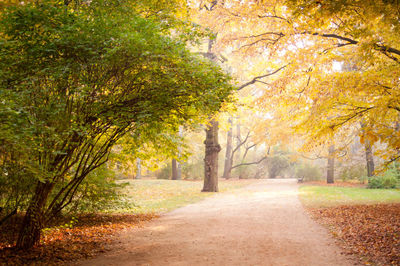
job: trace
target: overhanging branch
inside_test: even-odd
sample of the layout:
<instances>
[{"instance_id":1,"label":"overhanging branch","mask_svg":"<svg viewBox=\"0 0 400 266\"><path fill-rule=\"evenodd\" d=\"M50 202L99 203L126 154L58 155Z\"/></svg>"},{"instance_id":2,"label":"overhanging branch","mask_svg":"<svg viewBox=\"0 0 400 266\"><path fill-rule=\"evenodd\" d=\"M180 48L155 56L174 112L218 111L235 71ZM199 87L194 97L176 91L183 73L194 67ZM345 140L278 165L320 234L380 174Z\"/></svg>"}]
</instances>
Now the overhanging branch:
<instances>
[{"instance_id":1,"label":"overhanging branch","mask_svg":"<svg viewBox=\"0 0 400 266\"><path fill-rule=\"evenodd\" d=\"M232 167L231 169L233 169L241 166L250 165L258 164L262 162L264 160L268 158L267 156L264 157L260 159L261 160L255 162L245 163L238 164Z\"/></svg>"},{"instance_id":2,"label":"overhanging branch","mask_svg":"<svg viewBox=\"0 0 400 266\"><path fill-rule=\"evenodd\" d=\"M240 86L239 86L237 90L240 90L248 86L261 81L258 79L261 79L275 74L287 67L290 64L287 64L277 69L272 72L262 75L255 77L250 81L245 83Z\"/></svg>"}]
</instances>

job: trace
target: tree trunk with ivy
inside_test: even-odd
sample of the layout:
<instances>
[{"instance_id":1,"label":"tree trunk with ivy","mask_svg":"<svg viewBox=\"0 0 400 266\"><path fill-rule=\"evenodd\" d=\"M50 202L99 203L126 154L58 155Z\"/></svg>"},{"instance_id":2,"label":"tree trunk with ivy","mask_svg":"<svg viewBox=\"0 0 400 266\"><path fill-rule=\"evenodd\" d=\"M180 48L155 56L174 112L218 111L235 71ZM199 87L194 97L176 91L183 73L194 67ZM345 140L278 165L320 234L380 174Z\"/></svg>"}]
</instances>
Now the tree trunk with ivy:
<instances>
[{"instance_id":1,"label":"tree trunk with ivy","mask_svg":"<svg viewBox=\"0 0 400 266\"><path fill-rule=\"evenodd\" d=\"M206 129L205 151L204 168L204 184L202 192L218 192L218 153L220 152L221 148L218 142L218 122L214 119L212 119Z\"/></svg>"}]
</instances>

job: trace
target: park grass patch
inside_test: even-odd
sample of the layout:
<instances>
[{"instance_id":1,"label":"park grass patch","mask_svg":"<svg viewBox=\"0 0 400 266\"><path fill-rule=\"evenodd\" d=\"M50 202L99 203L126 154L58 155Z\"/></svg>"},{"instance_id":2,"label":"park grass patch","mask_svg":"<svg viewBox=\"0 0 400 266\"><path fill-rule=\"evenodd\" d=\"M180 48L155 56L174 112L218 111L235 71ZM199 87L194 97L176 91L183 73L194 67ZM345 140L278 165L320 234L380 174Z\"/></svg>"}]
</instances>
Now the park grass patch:
<instances>
[{"instance_id":1,"label":"park grass patch","mask_svg":"<svg viewBox=\"0 0 400 266\"><path fill-rule=\"evenodd\" d=\"M400 189L371 189L352 187L317 186L306 186L308 185L299 187L299 193L300 199L305 206L313 208L324 207L331 207L343 205L373 204L394 203L400 203Z\"/></svg>"},{"instance_id":2,"label":"park grass patch","mask_svg":"<svg viewBox=\"0 0 400 266\"><path fill-rule=\"evenodd\" d=\"M207 193L201 192L203 181L166 180L156 180L151 179L147 180L138 180L120 181L123 182L128 182L128 184L125 188L125 191L130 202L131 202L130 209L121 210L125 212L144 213L163 213L190 204L200 201L210 196L215 195L215 193ZM232 191L247 185L253 181L250 180L219 180L219 192L225 192Z\"/></svg>"}]
</instances>

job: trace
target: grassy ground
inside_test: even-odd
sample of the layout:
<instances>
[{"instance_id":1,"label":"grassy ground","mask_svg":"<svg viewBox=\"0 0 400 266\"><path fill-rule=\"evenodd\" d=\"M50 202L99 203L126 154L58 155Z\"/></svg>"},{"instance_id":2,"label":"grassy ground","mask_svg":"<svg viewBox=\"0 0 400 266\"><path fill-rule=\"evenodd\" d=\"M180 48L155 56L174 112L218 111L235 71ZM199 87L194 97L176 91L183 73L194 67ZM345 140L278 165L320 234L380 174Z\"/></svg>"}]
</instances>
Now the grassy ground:
<instances>
[{"instance_id":1,"label":"grassy ground","mask_svg":"<svg viewBox=\"0 0 400 266\"><path fill-rule=\"evenodd\" d=\"M400 189L372 189L349 187L320 186L309 186L305 185L305 186L300 187L300 199L305 206L313 208L322 207L330 207L342 205L374 204L385 203L400 203Z\"/></svg>"},{"instance_id":2,"label":"grassy ground","mask_svg":"<svg viewBox=\"0 0 400 266\"><path fill-rule=\"evenodd\" d=\"M136 213L160 213L168 211L193 203L197 202L207 197L214 195L214 193L207 193L201 192L203 181L160 180L130 180L128 181L120 181L129 183L125 189L129 199L134 204L132 208L124 211L130 211ZM219 180L219 192L225 192L234 190L249 184L252 180Z\"/></svg>"}]
</instances>

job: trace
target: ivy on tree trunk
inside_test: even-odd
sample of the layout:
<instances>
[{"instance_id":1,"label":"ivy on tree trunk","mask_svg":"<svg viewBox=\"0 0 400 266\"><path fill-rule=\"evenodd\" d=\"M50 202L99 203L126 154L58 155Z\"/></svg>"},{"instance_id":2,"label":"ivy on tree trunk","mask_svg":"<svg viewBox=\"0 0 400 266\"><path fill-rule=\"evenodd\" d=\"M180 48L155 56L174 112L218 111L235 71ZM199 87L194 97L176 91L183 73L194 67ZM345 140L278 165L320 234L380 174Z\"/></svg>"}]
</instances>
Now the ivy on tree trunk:
<instances>
[{"instance_id":1,"label":"ivy on tree trunk","mask_svg":"<svg viewBox=\"0 0 400 266\"><path fill-rule=\"evenodd\" d=\"M204 184L202 192L218 192L218 153L220 152L221 148L218 142L218 122L214 119L212 119L206 129L205 151L204 168Z\"/></svg>"}]
</instances>

